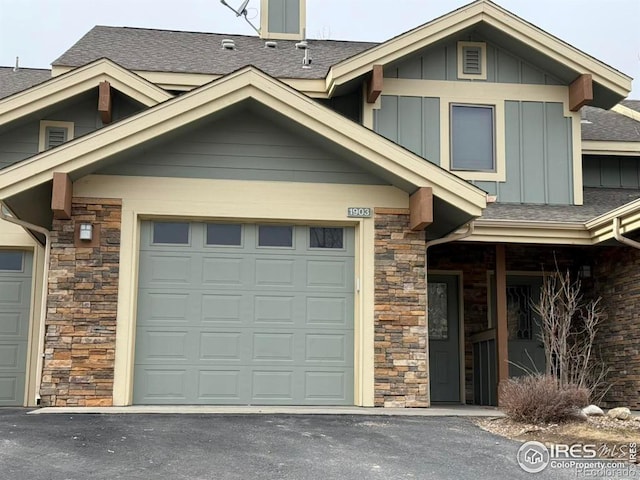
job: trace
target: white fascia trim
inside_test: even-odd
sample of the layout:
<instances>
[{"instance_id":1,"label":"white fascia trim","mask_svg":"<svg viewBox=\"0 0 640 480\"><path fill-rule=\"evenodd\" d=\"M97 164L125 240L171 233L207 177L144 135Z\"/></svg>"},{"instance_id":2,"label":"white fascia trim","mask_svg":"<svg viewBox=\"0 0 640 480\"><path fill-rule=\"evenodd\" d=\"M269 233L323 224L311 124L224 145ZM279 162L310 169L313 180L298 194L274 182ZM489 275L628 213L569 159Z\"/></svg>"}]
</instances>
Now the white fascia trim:
<instances>
[{"instance_id":1,"label":"white fascia trim","mask_svg":"<svg viewBox=\"0 0 640 480\"><path fill-rule=\"evenodd\" d=\"M99 82L106 80L116 89L147 106L153 106L172 98L174 96L160 88L112 62L106 59L102 59L95 62L73 70L33 87L0 100L0 125L3 125L74 96L87 90L98 86Z\"/></svg>"},{"instance_id":2,"label":"white fascia trim","mask_svg":"<svg viewBox=\"0 0 640 480\"><path fill-rule=\"evenodd\" d=\"M582 154L593 155L608 155L631 156L640 156L640 141L636 142L608 141L604 141L582 140Z\"/></svg>"},{"instance_id":3,"label":"white fascia trim","mask_svg":"<svg viewBox=\"0 0 640 480\"><path fill-rule=\"evenodd\" d=\"M108 156L113 155L223 109L230 105L251 98L295 121L300 122L328 140L339 144L419 188L427 185L434 189L434 193L450 203L474 216L480 216L486 205L486 194L482 190L428 162L360 125L344 119L338 114L253 68L248 67L218 81L164 103L110 126L104 128L0 171L0 196L9 196L30 187L49 180L54 170L68 173Z\"/></svg>"},{"instance_id":4,"label":"white fascia trim","mask_svg":"<svg viewBox=\"0 0 640 480\"><path fill-rule=\"evenodd\" d=\"M428 46L450 35L482 21L510 35L580 74L591 73L594 80L624 98L631 92L631 78L570 45L534 26L495 4L484 0L480 0L459 9L333 66L327 77L327 90L330 94L336 86L368 72L373 64L387 64Z\"/></svg>"}]
</instances>

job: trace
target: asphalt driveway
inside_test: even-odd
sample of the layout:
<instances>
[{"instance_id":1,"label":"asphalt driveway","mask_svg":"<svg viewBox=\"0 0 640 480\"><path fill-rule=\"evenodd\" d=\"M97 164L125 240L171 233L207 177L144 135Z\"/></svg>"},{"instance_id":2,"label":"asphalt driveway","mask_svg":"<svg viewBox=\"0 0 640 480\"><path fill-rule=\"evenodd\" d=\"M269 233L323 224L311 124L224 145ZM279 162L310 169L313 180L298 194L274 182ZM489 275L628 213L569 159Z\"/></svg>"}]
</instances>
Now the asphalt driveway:
<instances>
[{"instance_id":1,"label":"asphalt driveway","mask_svg":"<svg viewBox=\"0 0 640 480\"><path fill-rule=\"evenodd\" d=\"M520 445L480 430L467 418L441 417L393 417L310 415L181 415L147 414L71 415L63 414L29 415L23 409L0 409L0 477L13 480L156 479L323 479L472 479L477 480L503 478L532 480L534 476L521 470L516 462L516 453ZM575 478L575 474L564 477L557 471L546 471L535 478Z\"/></svg>"}]
</instances>

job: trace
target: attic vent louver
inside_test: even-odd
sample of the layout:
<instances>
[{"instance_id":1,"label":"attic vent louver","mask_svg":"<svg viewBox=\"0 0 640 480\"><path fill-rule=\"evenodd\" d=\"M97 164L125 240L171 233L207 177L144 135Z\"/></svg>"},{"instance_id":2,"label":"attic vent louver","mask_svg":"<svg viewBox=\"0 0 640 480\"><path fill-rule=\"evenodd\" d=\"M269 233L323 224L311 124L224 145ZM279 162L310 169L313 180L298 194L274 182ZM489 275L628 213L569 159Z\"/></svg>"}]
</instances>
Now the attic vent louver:
<instances>
[{"instance_id":1,"label":"attic vent louver","mask_svg":"<svg viewBox=\"0 0 640 480\"><path fill-rule=\"evenodd\" d=\"M305 50L308 48L308 44L306 40L304 40L295 44L295 48L301 50Z\"/></svg>"},{"instance_id":2,"label":"attic vent louver","mask_svg":"<svg viewBox=\"0 0 640 480\"><path fill-rule=\"evenodd\" d=\"M47 127L45 135L46 135L46 149L54 148L64 143L67 139L67 129L63 127Z\"/></svg>"},{"instance_id":3,"label":"attic vent louver","mask_svg":"<svg viewBox=\"0 0 640 480\"><path fill-rule=\"evenodd\" d=\"M221 43L222 43L222 45L223 49L230 50L235 50L235 44L234 40L230 39L223 39Z\"/></svg>"},{"instance_id":4,"label":"attic vent louver","mask_svg":"<svg viewBox=\"0 0 640 480\"><path fill-rule=\"evenodd\" d=\"M265 44L265 48L269 48L273 49L277 48L277 42L275 41L266 41Z\"/></svg>"},{"instance_id":5,"label":"attic vent louver","mask_svg":"<svg viewBox=\"0 0 640 480\"><path fill-rule=\"evenodd\" d=\"M463 74L479 75L482 73L481 54L481 47L468 47L463 48Z\"/></svg>"}]
</instances>

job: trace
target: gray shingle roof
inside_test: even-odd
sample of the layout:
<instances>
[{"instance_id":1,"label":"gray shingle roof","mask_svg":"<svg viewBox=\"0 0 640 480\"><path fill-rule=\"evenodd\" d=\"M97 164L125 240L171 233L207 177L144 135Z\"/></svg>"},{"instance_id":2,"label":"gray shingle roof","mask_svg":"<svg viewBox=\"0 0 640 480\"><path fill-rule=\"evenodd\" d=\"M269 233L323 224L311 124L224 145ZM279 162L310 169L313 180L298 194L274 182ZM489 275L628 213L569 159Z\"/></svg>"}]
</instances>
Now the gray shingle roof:
<instances>
[{"instance_id":1,"label":"gray shingle roof","mask_svg":"<svg viewBox=\"0 0 640 480\"><path fill-rule=\"evenodd\" d=\"M51 71L47 69L20 68L16 71L13 70L13 67L0 67L0 98L4 98L43 82L51 78Z\"/></svg>"},{"instance_id":2,"label":"gray shingle roof","mask_svg":"<svg viewBox=\"0 0 640 480\"><path fill-rule=\"evenodd\" d=\"M620 102L623 105L627 107L636 111L640 112L640 100L636 100L628 99L629 100L624 100Z\"/></svg>"},{"instance_id":3,"label":"gray shingle roof","mask_svg":"<svg viewBox=\"0 0 640 480\"><path fill-rule=\"evenodd\" d=\"M302 69L304 52L295 48L295 41L278 40L276 49L266 48L264 40L254 36L232 35L120 27L96 26L61 56L53 62L54 66L78 67L102 57L106 57L126 68L133 70L216 74L225 75L248 65L252 65L275 77L284 78L324 78L332 65L373 47L376 43L326 40L308 40L310 55L312 59L311 69ZM224 50L221 45L223 39L235 40L236 50Z\"/></svg>"},{"instance_id":4,"label":"gray shingle roof","mask_svg":"<svg viewBox=\"0 0 640 480\"><path fill-rule=\"evenodd\" d=\"M516 204L500 203L489 204L481 219L498 220L511 220L574 223L583 223L628 203L640 198L640 190L622 189L584 188L584 204L580 206Z\"/></svg>"},{"instance_id":5,"label":"gray shingle roof","mask_svg":"<svg viewBox=\"0 0 640 480\"><path fill-rule=\"evenodd\" d=\"M634 120L628 117L612 111L587 106L583 107L582 128L582 140L607 141L617 141L640 142L640 122ZM635 102L640 109L640 101L623 101L622 103L629 108L633 108L629 103Z\"/></svg>"}]
</instances>

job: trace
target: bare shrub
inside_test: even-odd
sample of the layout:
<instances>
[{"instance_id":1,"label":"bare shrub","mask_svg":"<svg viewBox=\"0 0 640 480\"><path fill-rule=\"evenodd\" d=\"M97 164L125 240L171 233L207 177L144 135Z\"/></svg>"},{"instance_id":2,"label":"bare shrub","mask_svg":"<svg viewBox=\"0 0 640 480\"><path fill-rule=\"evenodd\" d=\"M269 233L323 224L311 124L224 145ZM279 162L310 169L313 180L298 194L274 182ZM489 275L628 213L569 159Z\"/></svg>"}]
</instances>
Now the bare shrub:
<instances>
[{"instance_id":1,"label":"bare shrub","mask_svg":"<svg viewBox=\"0 0 640 480\"><path fill-rule=\"evenodd\" d=\"M580 280L572 280L569 272L563 273L556 266L556 272L544 276L539 301L532 304L533 310L539 315L541 330L540 337L544 347L546 359L546 374L556 379L560 387L575 387L587 389L595 401L601 400L607 390L606 379L609 370L596 354L594 345L599 326L606 318L605 312L600 304L601 298L584 302Z\"/></svg>"},{"instance_id":2,"label":"bare shrub","mask_svg":"<svg viewBox=\"0 0 640 480\"><path fill-rule=\"evenodd\" d=\"M536 424L566 421L575 417L576 411L584 407L588 404L590 393L588 389L572 385L562 385L551 375L536 374L510 379L502 384L501 406L506 415L513 420L528 423Z\"/></svg>"}]
</instances>

